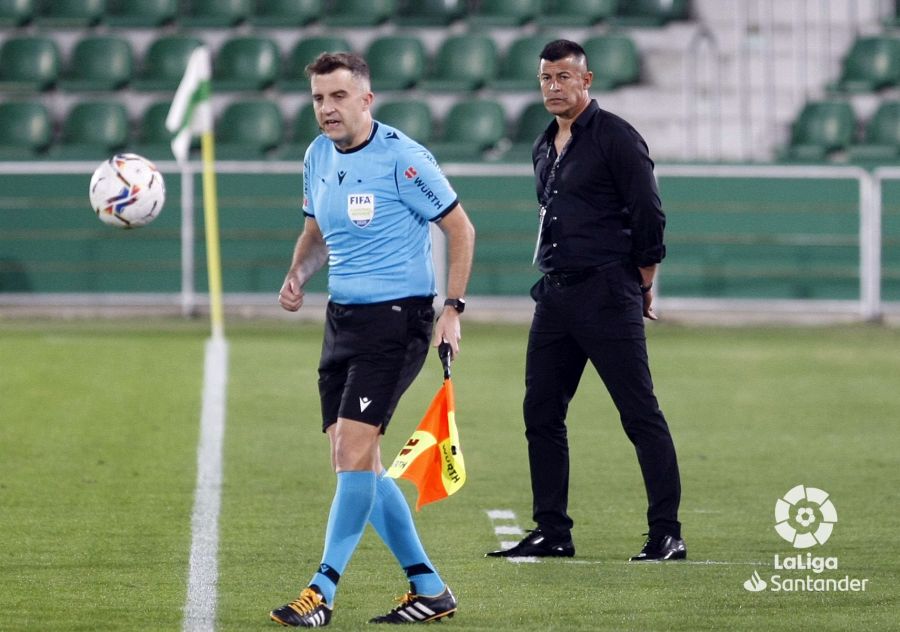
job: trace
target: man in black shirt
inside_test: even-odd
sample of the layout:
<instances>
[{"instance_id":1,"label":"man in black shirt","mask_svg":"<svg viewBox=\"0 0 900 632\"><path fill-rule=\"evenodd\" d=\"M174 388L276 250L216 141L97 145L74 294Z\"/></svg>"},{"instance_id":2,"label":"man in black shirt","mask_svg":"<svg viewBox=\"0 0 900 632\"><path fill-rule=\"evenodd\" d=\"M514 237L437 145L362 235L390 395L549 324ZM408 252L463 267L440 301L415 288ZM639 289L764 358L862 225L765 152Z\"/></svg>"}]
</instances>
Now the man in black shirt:
<instances>
[{"instance_id":1,"label":"man in black shirt","mask_svg":"<svg viewBox=\"0 0 900 632\"><path fill-rule=\"evenodd\" d=\"M573 522L567 513L569 468L566 414L588 360L593 364L617 407L624 430L635 447L647 491L649 533L643 548L631 561L685 559L686 551L677 515L680 499L680 478L673 441L654 394L647 356L643 317L654 319L652 285L657 265L665 255L663 240L665 221L647 145L635 129L623 119L601 109L588 93L592 80L584 49L574 41L558 40L547 44L540 55L539 79L545 106L555 119L532 147L540 220L534 258L544 276L530 290L536 304L527 350L524 416L532 482L534 530L513 548L487 553L496 557L575 555L571 534Z\"/></svg>"}]
</instances>

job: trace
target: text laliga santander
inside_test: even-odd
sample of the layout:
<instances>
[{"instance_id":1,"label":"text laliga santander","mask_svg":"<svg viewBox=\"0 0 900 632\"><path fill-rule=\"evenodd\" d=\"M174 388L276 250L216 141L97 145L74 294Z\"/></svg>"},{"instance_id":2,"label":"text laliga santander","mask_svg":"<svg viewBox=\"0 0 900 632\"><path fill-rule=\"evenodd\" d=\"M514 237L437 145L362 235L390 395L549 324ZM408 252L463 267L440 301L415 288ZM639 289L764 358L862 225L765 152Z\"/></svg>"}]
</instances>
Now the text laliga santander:
<instances>
[{"instance_id":1,"label":"text laliga santander","mask_svg":"<svg viewBox=\"0 0 900 632\"><path fill-rule=\"evenodd\" d=\"M852 578L848 575L840 579L826 579L818 578L814 579L808 575L801 579L796 579L783 578L779 575L774 575L769 579L772 583L772 591L776 592L807 591L826 591L857 592L866 591L869 578L862 579ZM815 557L808 553L804 556L800 554L783 558L776 554L774 558L774 569L779 570L804 570L819 574L826 570L838 570L838 557Z\"/></svg>"}]
</instances>

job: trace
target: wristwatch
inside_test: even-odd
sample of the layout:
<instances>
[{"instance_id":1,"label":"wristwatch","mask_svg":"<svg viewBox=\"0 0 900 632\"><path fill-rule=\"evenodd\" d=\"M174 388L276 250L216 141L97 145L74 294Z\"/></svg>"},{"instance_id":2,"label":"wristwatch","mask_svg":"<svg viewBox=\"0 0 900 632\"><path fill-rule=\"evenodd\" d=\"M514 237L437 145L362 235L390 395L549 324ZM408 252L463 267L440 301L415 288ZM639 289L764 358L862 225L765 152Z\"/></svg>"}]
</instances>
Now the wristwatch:
<instances>
[{"instance_id":1,"label":"wristwatch","mask_svg":"<svg viewBox=\"0 0 900 632\"><path fill-rule=\"evenodd\" d=\"M444 306L449 306L456 310L460 315L464 312L466 305L465 299L459 298L447 298L444 302Z\"/></svg>"}]
</instances>

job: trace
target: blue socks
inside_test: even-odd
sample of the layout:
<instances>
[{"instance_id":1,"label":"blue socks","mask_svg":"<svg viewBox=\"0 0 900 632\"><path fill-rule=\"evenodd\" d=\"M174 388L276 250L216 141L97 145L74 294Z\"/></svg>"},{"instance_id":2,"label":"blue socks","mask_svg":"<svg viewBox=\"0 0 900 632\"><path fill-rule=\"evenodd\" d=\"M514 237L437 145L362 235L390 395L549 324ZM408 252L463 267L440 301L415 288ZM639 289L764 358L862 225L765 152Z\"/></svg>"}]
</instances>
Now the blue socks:
<instances>
[{"instance_id":1,"label":"blue socks","mask_svg":"<svg viewBox=\"0 0 900 632\"><path fill-rule=\"evenodd\" d=\"M337 473L337 482L335 495L332 503L326 530L324 551L319 571L315 573L310 583L318 588L329 606L333 605L337 583L358 543L362 536L375 500L376 476L373 471L347 471Z\"/></svg>"},{"instance_id":2,"label":"blue socks","mask_svg":"<svg viewBox=\"0 0 900 632\"><path fill-rule=\"evenodd\" d=\"M445 584L432 566L418 536L408 504L401 491L393 479L388 477L383 472L376 477L375 490L375 501L368 520L404 569L415 593L430 596L439 594L444 590Z\"/></svg>"}]
</instances>

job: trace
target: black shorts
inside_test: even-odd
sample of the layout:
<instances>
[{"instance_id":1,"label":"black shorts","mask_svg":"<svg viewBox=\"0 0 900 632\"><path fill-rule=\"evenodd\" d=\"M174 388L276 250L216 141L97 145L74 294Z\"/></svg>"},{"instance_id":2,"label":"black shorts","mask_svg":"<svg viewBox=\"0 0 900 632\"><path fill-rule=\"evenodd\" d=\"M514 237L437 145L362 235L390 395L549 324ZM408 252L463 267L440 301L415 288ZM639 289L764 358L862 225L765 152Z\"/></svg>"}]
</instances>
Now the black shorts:
<instances>
[{"instance_id":1,"label":"black shorts","mask_svg":"<svg viewBox=\"0 0 900 632\"><path fill-rule=\"evenodd\" d=\"M341 417L381 427L384 432L400 398L421 370L428 352L435 316L432 297L413 297L379 303L360 305L344 305L328 302L322 352L319 368L319 386L323 423L323 431Z\"/></svg>"}]
</instances>

